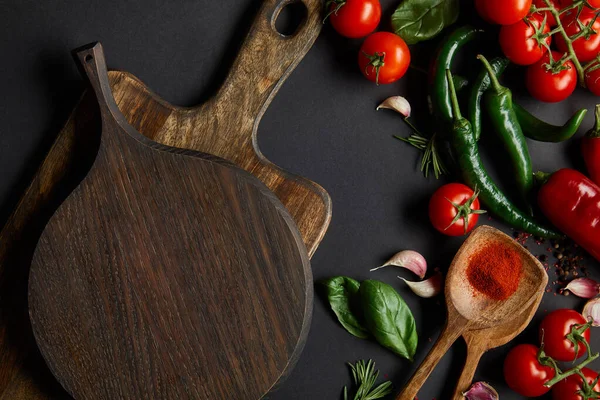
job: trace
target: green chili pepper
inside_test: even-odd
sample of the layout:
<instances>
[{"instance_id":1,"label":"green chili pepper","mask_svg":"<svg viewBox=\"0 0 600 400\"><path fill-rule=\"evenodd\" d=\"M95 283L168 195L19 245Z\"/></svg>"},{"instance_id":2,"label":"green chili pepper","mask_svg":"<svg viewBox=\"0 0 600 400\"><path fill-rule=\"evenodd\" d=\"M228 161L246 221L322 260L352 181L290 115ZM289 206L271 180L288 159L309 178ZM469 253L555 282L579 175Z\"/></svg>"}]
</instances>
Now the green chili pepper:
<instances>
[{"instance_id":1,"label":"green chili pepper","mask_svg":"<svg viewBox=\"0 0 600 400\"><path fill-rule=\"evenodd\" d=\"M558 126L547 123L538 119L517 103L513 102L513 108L523 132L526 137L535 140L545 142L559 142L567 140L573 136L578 130L584 119L588 109L582 109L574 113L570 119L562 126ZM487 69L484 68L473 83L468 104L469 119L472 124L476 140L479 140L482 129L482 123L480 103L484 92L490 87L491 81ZM505 58L495 58L489 62L496 76L500 76L509 64L509 60Z\"/></svg>"},{"instance_id":2,"label":"green chili pepper","mask_svg":"<svg viewBox=\"0 0 600 400\"><path fill-rule=\"evenodd\" d=\"M529 201L533 187L534 181L531 160L526 140L513 108L512 95L511 91L500 84L491 66L487 60L483 55L478 55L477 58L482 61L490 76L492 88L484 93L484 102L495 131L500 136L504 147L511 160L514 177L521 195L526 210L532 210Z\"/></svg>"},{"instance_id":3,"label":"green chili pepper","mask_svg":"<svg viewBox=\"0 0 600 400\"><path fill-rule=\"evenodd\" d=\"M450 134L450 138L461 172L463 181L472 188L479 190L479 197L489 210L506 222L516 228L541 237L554 238L562 236L556 232L539 225L529 216L517 209L495 184L486 172L480 157L471 124L467 119L462 117L452 79L451 71L447 70L446 75L450 90L450 97L452 102L453 118L453 124Z\"/></svg>"},{"instance_id":4,"label":"green chili pepper","mask_svg":"<svg viewBox=\"0 0 600 400\"><path fill-rule=\"evenodd\" d=\"M513 109L517 117L525 136L531 139L544 142L561 142L569 139L577 132L585 117L588 109L581 109L574 113L572 116L564 125L560 126L549 124L539 119L530 113L519 104L513 103Z\"/></svg>"},{"instance_id":5,"label":"green chili pepper","mask_svg":"<svg viewBox=\"0 0 600 400\"><path fill-rule=\"evenodd\" d=\"M430 98L433 115L440 118L445 123L451 124L452 120L452 110L450 97L448 93L448 86L445 74L445 69L450 69L454 59L459 49L479 35L482 31L470 26L464 26L457 29L448 36L442 43L436 55L433 59L432 66L430 70Z\"/></svg>"},{"instance_id":6,"label":"green chili pepper","mask_svg":"<svg viewBox=\"0 0 600 400\"><path fill-rule=\"evenodd\" d=\"M476 141L480 139L482 128L481 101L485 92L489 89L491 82L490 76L487 69L484 67L477 77L473 84L468 101L468 113L469 121L471 122ZM509 60L505 58L495 58L489 62L496 76L500 76L509 64Z\"/></svg>"}]
</instances>

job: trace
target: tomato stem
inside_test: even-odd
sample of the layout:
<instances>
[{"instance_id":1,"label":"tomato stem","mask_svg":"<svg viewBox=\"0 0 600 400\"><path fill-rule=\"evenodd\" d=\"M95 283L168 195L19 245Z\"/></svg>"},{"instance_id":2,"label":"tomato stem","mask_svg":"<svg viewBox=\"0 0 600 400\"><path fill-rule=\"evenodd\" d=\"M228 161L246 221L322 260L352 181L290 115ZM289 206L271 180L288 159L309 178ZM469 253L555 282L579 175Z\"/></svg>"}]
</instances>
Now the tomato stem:
<instances>
[{"instance_id":1,"label":"tomato stem","mask_svg":"<svg viewBox=\"0 0 600 400\"><path fill-rule=\"evenodd\" d=\"M375 70L376 74L376 84L379 85L379 78L380 70L385 64L385 60L386 52L376 52L372 55L368 54L363 51L363 56L367 58L369 62L365 67L365 75L369 75L368 67L370 67Z\"/></svg>"},{"instance_id":2,"label":"tomato stem","mask_svg":"<svg viewBox=\"0 0 600 400\"><path fill-rule=\"evenodd\" d=\"M542 349L538 355L538 359L541 364L551 366L555 371L555 377L547 382L543 386L550 387L572 375L577 374L582 375L580 371L589 364L600 357L599 353L593 354L590 345L583 336L583 333L590 328L592 321L585 324L581 324L573 325L569 334L565 337L574 344L575 357L577 357L579 347L579 343L583 344L586 348L587 358L576 366L566 371L562 372L558 367L554 359L545 355ZM582 387L584 393L589 393L591 389L587 379L583 378Z\"/></svg>"},{"instance_id":3,"label":"tomato stem","mask_svg":"<svg viewBox=\"0 0 600 400\"><path fill-rule=\"evenodd\" d=\"M326 14L323 20L323 25L329 17L333 14L337 15L337 14L342 7L346 4L346 0L330 0L326 1L325 6Z\"/></svg>"},{"instance_id":4,"label":"tomato stem","mask_svg":"<svg viewBox=\"0 0 600 400\"><path fill-rule=\"evenodd\" d=\"M544 1L549 9L548 11L553 15L555 19L557 24L557 28L556 28L563 38L567 47L570 58L576 68L579 82L582 87L585 87L584 70L576 56L575 53L572 42L572 39L568 36L560 19L560 14L566 10L564 9L559 12L554 6L550 0L544 0ZM572 6L566 8L573 8L582 6L585 0L581 0L573 2Z\"/></svg>"},{"instance_id":5,"label":"tomato stem","mask_svg":"<svg viewBox=\"0 0 600 400\"><path fill-rule=\"evenodd\" d=\"M466 236L469 223L469 217L472 213L477 215L486 213L486 211L484 210L471 209L473 202L478 198L479 192L476 187L473 194L463 205L453 202L447 198L444 198L452 204L456 211L456 215L452 221L444 230L448 229L453 225L460 219L464 219L463 220L464 233Z\"/></svg>"}]
</instances>

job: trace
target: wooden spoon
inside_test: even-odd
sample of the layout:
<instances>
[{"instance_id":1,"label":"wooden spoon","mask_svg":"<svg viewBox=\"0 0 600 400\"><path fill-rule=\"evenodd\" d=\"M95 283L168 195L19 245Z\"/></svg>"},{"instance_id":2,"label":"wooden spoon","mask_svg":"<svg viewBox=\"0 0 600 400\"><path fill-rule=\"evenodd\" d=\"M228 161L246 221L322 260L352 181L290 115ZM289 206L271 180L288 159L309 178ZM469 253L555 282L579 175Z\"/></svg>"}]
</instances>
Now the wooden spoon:
<instances>
[{"instance_id":1,"label":"wooden spoon","mask_svg":"<svg viewBox=\"0 0 600 400\"><path fill-rule=\"evenodd\" d=\"M453 396L453 400L464 400L463 393L467 391L471 385L479 362L482 356L486 351L505 345L522 332L529 324L536 312L543 297L543 292L541 292L535 301L529 308L507 323L488 328L463 333L463 337L467 345L467 357Z\"/></svg>"},{"instance_id":2,"label":"wooden spoon","mask_svg":"<svg viewBox=\"0 0 600 400\"><path fill-rule=\"evenodd\" d=\"M474 231L460 248L450 266L446 280L445 289L446 304L448 311L448 317L444 328L436 343L419 368L409 381L402 392L397 396L397 400L413 400L424 383L440 360L450 347L463 333L480 329L489 328L500 325L512 320L515 315L530 307L538 298L543 291L547 283L548 277L541 263L512 238L496 229L488 226L481 226ZM517 290L508 299L500 301L494 300L476 292L469 283L466 274L470 257L487 244L496 244L511 247L520 254L523 264L523 270Z\"/></svg>"}]
</instances>

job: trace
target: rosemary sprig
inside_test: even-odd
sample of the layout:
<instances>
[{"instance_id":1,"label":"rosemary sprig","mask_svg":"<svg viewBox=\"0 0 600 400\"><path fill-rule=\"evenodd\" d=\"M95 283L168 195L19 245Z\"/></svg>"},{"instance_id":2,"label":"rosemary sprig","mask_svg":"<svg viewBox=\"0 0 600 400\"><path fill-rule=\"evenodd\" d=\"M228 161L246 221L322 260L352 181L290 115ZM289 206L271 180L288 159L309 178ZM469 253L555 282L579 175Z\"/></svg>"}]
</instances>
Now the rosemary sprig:
<instances>
[{"instance_id":1,"label":"rosemary sprig","mask_svg":"<svg viewBox=\"0 0 600 400\"><path fill-rule=\"evenodd\" d=\"M379 375L379 371L375 370L375 363L370 359L366 364L364 360L358 360L355 365L348 363L350 367L354 383L357 388L357 390L353 400L373 400L380 399L392 393L391 382L387 381L374 388L373 387ZM343 394L344 396L344 400L349 400L347 387L344 386Z\"/></svg>"},{"instance_id":2,"label":"rosemary sprig","mask_svg":"<svg viewBox=\"0 0 600 400\"><path fill-rule=\"evenodd\" d=\"M436 141L436 134L433 134L430 139L425 137L414 128L406 118L405 120L414 131L409 137L403 137L395 135L394 137L409 144L423 152L420 169L424 174L425 178L429 176L429 172L432 167L436 180L442 175L447 174L447 170L439 154Z\"/></svg>"}]
</instances>

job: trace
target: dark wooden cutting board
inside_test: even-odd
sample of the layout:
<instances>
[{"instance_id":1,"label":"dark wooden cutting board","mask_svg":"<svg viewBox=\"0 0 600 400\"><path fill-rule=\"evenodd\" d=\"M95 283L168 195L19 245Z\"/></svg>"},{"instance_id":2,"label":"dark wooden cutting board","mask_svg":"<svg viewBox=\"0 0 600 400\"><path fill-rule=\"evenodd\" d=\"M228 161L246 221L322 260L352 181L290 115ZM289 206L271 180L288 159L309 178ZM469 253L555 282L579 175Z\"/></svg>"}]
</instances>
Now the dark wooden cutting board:
<instances>
[{"instance_id":1,"label":"dark wooden cutting board","mask_svg":"<svg viewBox=\"0 0 600 400\"><path fill-rule=\"evenodd\" d=\"M217 155L234 162L260 178L278 197L288 209L296 222L310 254L314 253L328 226L331 214L331 201L326 192L315 183L282 170L265 159L256 145L256 133L261 117L282 84L311 47L321 28L321 2L317 0L302 0L307 10L306 18L295 34L284 38L274 30L274 21L288 0L265 0L230 72L229 77L217 95L207 103L193 108L177 107L162 100L130 73L110 70L109 76L115 99L121 111L136 130L150 138L167 145L185 147ZM55 208L81 178L89 162L86 157L96 146L89 133L98 129L99 121L93 93L86 92L60 132L31 184L24 194L15 210L0 233L0 399L54 399L56 391L34 346L26 312L26 282L31 254L44 223Z\"/></svg>"},{"instance_id":2,"label":"dark wooden cutting board","mask_svg":"<svg viewBox=\"0 0 600 400\"><path fill-rule=\"evenodd\" d=\"M96 93L101 112L102 130L99 150L89 173L53 215L43 232L33 257L29 285L29 307L33 331L42 354L55 377L75 399L258 399L271 390L293 368L306 339L312 310L312 278L308 254L296 225L283 204L253 175L212 155L159 145L136 132L125 120L113 99L100 43L84 47L76 53Z\"/></svg>"}]
</instances>

